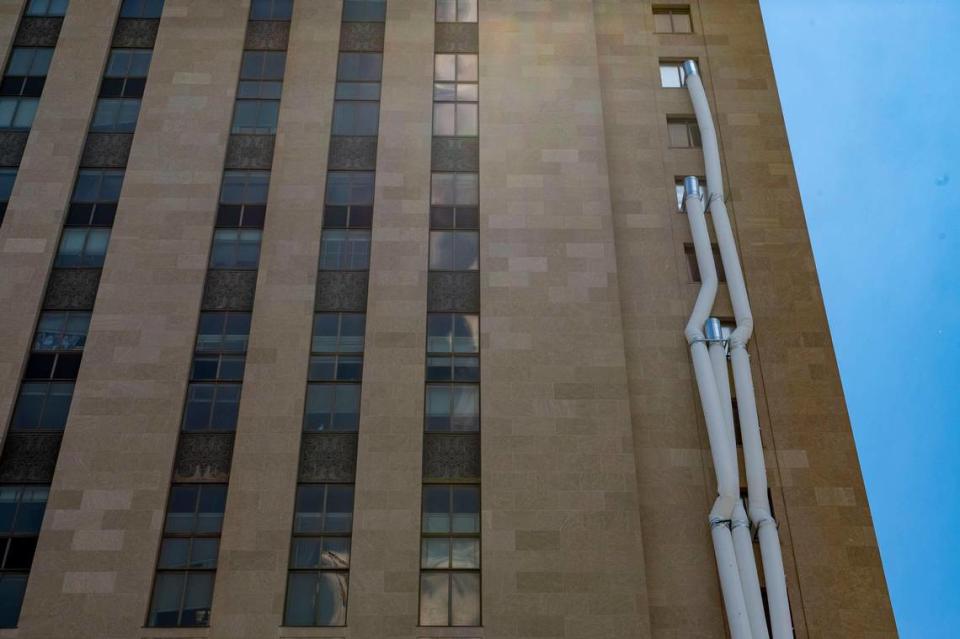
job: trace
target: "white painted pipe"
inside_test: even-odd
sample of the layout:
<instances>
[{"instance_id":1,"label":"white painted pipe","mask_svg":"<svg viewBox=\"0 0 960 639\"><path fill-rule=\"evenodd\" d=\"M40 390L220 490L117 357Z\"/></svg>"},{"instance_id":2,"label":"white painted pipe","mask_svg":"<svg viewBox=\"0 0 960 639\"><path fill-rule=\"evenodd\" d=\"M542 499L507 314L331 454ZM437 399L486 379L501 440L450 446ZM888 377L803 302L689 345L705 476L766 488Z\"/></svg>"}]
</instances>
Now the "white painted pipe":
<instances>
[{"instance_id":1,"label":"white painted pipe","mask_svg":"<svg viewBox=\"0 0 960 639\"><path fill-rule=\"evenodd\" d=\"M753 639L769 639L750 527L750 522L743 506L743 501L739 494L731 520L731 526L737 565ZM725 419L725 427L724 436L730 449L736 454L736 440L729 375L725 343L729 336L729 331L723 328L718 318L708 318L705 333L709 344L708 348Z\"/></svg>"},{"instance_id":2,"label":"white painted pipe","mask_svg":"<svg viewBox=\"0 0 960 639\"><path fill-rule=\"evenodd\" d=\"M734 236L724 201L723 182L717 136L709 105L696 63L690 59L683 64L687 87L691 97L702 140L707 180L708 200L737 326L729 338L730 354L737 397L749 495L749 514L758 531L770 612L773 639L791 639L793 635L780 543L776 523L771 514L767 486L766 471L747 347L753 328L753 319Z\"/></svg>"},{"instance_id":3,"label":"white painted pipe","mask_svg":"<svg viewBox=\"0 0 960 639\"><path fill-rule=\"evenodd\" d=\"M685 331L691 354L695 376L705 419L718 486L718 497L710 513L709 519L723 598L732 639L753 639L740 578L730 523L739 495L739 483L735 445L727 433L726 421L703 328L716 297L718 279L698 184L696 178L687 178L685 203L701 279L701 287Z\"/></svg>"}]
</instances>

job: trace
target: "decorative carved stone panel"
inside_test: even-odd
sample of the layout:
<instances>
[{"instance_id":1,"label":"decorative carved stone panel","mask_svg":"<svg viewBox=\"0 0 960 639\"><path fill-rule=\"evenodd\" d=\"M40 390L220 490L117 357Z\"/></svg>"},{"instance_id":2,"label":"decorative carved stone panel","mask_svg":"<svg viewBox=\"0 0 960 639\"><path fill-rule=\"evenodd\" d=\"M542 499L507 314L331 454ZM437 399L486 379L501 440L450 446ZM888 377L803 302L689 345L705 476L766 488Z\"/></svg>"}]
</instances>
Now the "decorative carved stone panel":
<instances>
[{"instance_id":1,"label":"decorative carved stone panel","mask_svg":"<svg viewBox=\"0 0 960 639\"><path fill-rule=\"evenodd\" d=\"M229 136L225 164L225 169L240 169L267 170L271 169L273 158L275 135L243 134L233 134Z\"/></svg>"},{"instance_id":2,"label":"decorative carved stone panel","mask_svg":"<svg viewBox=\"0 0 960 639\"><path fill-rule=\"evenodd\" d=\"M424 440L423 465L423 476L425 480L472 480L480 478L480 433L426 433Z\"/></svg>"},{"instance_id":3,"label":"decorative carved stone panel","mask_svg":"<svg viewBox=\"0 0 960 639\"><path fill-rule=\"evenodd\" d=\"M480 292L479 273L475 271L461 272L434 272L428 274L428 312L454 312L475 313L480 311Z\"/></svg>"},{"instance_id":4,"label":"decorative carved stone panel","mask_svg":"<svg viewBox=\"0 0 960 639\"><path fill-rule=\"evenodd\" d=\"M81 159L81 166L91 168L122 168L126 166L132 143L133 133L88 133Z\"/></svg>"},{"instance_id":5,"label":"decorative carved stone panel","mask_svg":"<svg viewBox=\"0 0 960 639\"><path fill-rule=\"evenodd\" d=\"M351 22L353 23L342 23L340 37L340 51L367 51L376 52L383 51L384 45L384 23L380 22L375 23Z\"/></svg>"},{"instance_id":6,"label":"decorative carved stone panel","mask_svg":"<svg viewBox=\"0 0 960 639\"><path fill-rule=\"evenodd\" d=\"M56 46L63 21L63 17L24 16L21 21L16 36L14 46L52 47Z\"/></svg>"},{"instance_id":7,"label":"decorative carved stone panel","mask_svg":"<svg viewBox=\"0 0 960 639\"><path fill-rule=\"evenodd\" d=\"M328 169L333 170L367 170L372 171L376 169L377 146L377 138L373 136L332 136L330 142Z\"/></svg>"},{"instance_id":8,"label":"decorative carved stone panel","mask_svg":"<svg viewBox=\"0 0 960 639\"><path fill-rule=\"evenodd\" d=\"M354 482L357 452L357 435L352 433L305 433L302 440L298 482Z\"/></svg>"},{"instance_id":9,"label":"decorative carved stone panel","mask_svg":"<svg viewBox=\"0 0 960 639\"><path fill-rule=\"evenodd\" d=\"M288 45L290 22L286 21L248 21L244 48L248 50L286 50Z\"/></svg>"},{"instance_id":10,"label":"decorative carved stone panel","mask_svg":"<svg viewBox=\"0 0 960 639\"><path fill-rule=\"evenodd\" d=\"M257 270L210 270L207 272L202 302L202 310L206 311L221 310L247 311L252 310L257 278Z\"/></svg>"},{"instance_id":11,"label":"decorative carved stone panel","mask_svg":"<svg viewBox=\"0 0 960 639\"><path fill-rule=\"evenodd\" d=\"M435 30L435 50L439 53L477 53L479 49L479 36L477 23L437 23Z\"/></svg>"},{"instance_id":12,"label":"decorative carved stone panel","mask_svg":"<svg viewBox=\"0 0 960 639\"><path fill-rule=\"evenodd\" d=\"M128 48L153 48L155 43L160 20L154 19L143 19L121 18L117 22L111 47Z\"/></svg>"},{"instance_id":13,"label":"decorative carved stone panel","mask_svg":"<svg viewBox=\"0 0 960 639\"><path fill-rule=\"evenodd\" d=\"M0 166L11 167L19 166L27 141L29 135L29 131L0 131Z\"/></svg>"},{"instance_id":14,"label":"decorative carved stone panel","mask_svg":"<svg viewBox=\"0 0 960 639\"><path fill-rule=\"evenodd\" d=\"M234 433L181 433L175 459L173 482L224 482L228 480L230 471L234 441Z\"/></svg>"},{"instance_id":15,"label":"decorative carved stone panel","mask_svg":"<svg viewBox=\"0 0 960 639\"><path fill-rule=\"evenodd\" d=\"M432 141L432 170L437 171L452 171L475 172L479 170L479 142L477 137L434 137Z\"/></svg>"},{"instance_id":16,"label":"decorative carved stone panel","mask_svg":"<svg viewBox=\"0 0 960 639\"><path fill-rule=\"evenodd\" d=\"M53 269L45 292L44 309L51 310L93 310L101 273L101 269Z\"/></svg>"},{"instance_id":17,"label":"decorative carved stone panel","mask_svg":"<svg viewBox=\"0 0 960 639\"><path fill-rule=\"evenodd\" d=\"M46 483L52 481L63 433L35 433L9 432L4 442L2 457L0 457L0 482L9 483Z\"/></svg>"},{"instance_id":18,"label":"decorative carved stone panel","mask_svg":"<svg viewBox=\"0 0 960 639\"><path fill-rule=\"evenodd\" d=\"M315 311L363 312L366 307L366 299L368 279L368 272L346 271L318 271Z\"/></svg>"}]
</instances>

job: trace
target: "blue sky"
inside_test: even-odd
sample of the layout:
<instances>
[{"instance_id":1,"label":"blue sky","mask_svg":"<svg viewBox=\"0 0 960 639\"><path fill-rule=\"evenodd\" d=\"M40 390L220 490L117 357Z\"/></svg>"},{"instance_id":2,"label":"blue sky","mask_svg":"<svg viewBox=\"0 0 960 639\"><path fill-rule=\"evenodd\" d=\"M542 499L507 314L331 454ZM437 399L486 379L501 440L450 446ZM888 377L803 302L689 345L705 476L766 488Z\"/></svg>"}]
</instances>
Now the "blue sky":
<instances>
[{"instance_id":1,"label":"blue sky","mask_svg":"<svg viewBox=\"0 0 960 639\"><path fill-rule=\"evenodd\" d=\"M960 222L960 69L960 0L761 0L781 98L831 328L900 634L905 638L960 638Z\"/></svg>"}]
</instances>

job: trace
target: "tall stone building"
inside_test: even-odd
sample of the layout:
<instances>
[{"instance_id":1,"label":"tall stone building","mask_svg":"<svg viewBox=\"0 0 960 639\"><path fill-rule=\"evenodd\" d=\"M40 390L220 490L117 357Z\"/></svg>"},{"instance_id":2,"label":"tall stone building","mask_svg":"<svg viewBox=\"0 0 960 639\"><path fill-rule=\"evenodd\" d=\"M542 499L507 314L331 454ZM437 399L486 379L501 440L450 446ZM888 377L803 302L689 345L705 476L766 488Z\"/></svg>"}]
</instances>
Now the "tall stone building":
<instances>
[{"instance_id":1,"label":"tall stone building","mask_svg":"<svg viewBox=\"0 0 960 639\"><path fill-rule=\"evenodd\" d=\"M893 638L896 633L812 258L757 0L40 0L0 0L0 48L5 58L0 89L0 411L5 433L0 461L0 639L319 638L715 638L727 633L707 515L717 491L683 328L699 286L677 180L704 172L700 140L679 62L697 59L718 125L728 199L757 324L751 348L774 510L779 524L796 637ZM732 316L721 284L718 314Z\"/></svg>"}]
</instances>

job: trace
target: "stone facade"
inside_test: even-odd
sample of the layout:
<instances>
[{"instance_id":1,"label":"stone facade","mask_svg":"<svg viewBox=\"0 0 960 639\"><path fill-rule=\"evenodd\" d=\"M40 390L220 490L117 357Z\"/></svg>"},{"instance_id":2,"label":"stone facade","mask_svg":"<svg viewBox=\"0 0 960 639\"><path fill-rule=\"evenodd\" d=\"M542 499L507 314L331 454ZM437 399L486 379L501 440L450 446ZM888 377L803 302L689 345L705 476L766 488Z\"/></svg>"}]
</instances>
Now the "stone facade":
<instances>
[{"instance_id":1,"label":"stone facade","mask_svg":"<svg viewBox=\"0 0 960 639\"><path fill-rule=\"evenodd\" d=\"M61 273L51 268L76 172L80 164L111 165L116 145L83 148L121 0L71 0L0 234L0 417L9 422L39 309L96 306L56 467L50 460L59 436L9 443L6 483L51 480L51 494L18 628L0 630L0 639L264 639L522 639L723 638L726 631L706 517L716 488L682 328L696 293L683 252L690 233L673 197L676 176L704 174L699 151L667 148L666 116L693 113L685 90L659 88L658 59L698 58L718 124L728 200L757 321L751 349L774 506L780 529L797 638L887 638L896 634L813 262L757 0L664 0L653 5L690 5L694 34L655 34L648 0L480 0L479 41L470 28L434 24L434 0L389 0L385 25L341 26L340 1L296 0L291 23L247 26L249 0L166 0L136 133L119 150L130 157L104 269ZM421 487L427 477L478 476L482 487L482 628L418 628ZM282 624L296 481L348 481L355 471L356 489L347 627L285 629ZM144 629L170 481L221 481L230 479L210 628ZM236 439L178 435L199 311L251 303L253 317ZM423 438L425 317L429 308L481 312L482 434ZM301 425L313 312L367 310L360 433L302 436ZM259 270L223 272L204 284L224 159L231 166L273 166ZM369 273L317 271L326 170L370 166L375 157L376 188ZM480 274L427 273L431 163L453 170L480 168ZM271 156L254 141L229 135L242 50L286 40L288 49L279 122ZM379 137L330 146L337 48L373 49L384 49ZM431 142L433 52L480 50L480 138ZM25 0L0 0L0 51L6 56L14 40ZM154 36L131 24L121 43ZM717 314L731 315L722 289Z\"/></svg>"}]
</instances>

